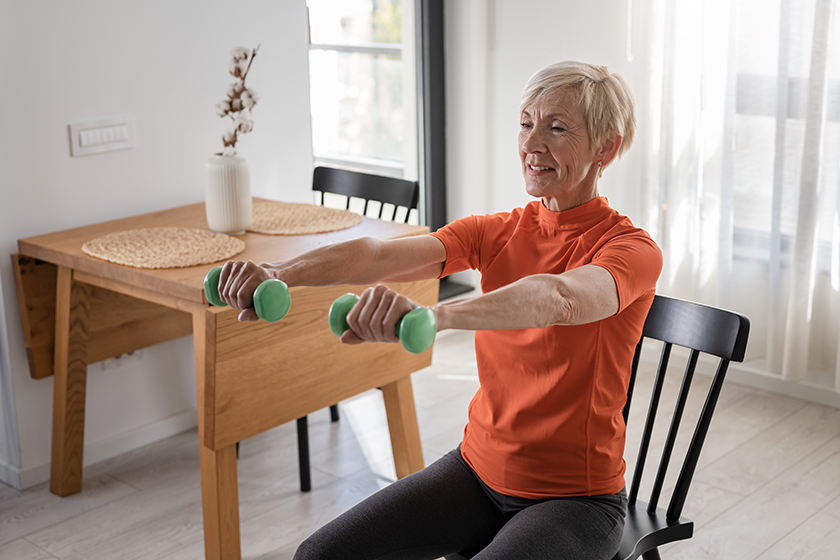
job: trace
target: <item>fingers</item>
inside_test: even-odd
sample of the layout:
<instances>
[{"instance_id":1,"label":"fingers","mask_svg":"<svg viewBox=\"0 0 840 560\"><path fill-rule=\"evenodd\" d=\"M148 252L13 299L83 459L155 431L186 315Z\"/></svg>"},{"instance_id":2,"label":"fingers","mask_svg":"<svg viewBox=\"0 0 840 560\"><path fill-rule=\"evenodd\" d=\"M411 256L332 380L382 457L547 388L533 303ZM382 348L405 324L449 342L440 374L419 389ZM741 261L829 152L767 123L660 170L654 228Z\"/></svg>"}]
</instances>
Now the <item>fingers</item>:
<instances>
[{"instance_id":1,"label":"fingers","mask_svg":"<svg viewBox=\"0 0 840 560\"><path fill-rule=\"evenodd\" d=\"M347 316L347 321L353 335L344 334L341 341L350 344L358 343L362 341L381 342L399 342L396 333L396 326L400 319L407 313L419 305L385 286L380 284L374 287L368 288L361 294L360 299Z\"/></svg>"},{"instance_id":2,"label":"fingers","mask_svg":"<svg viewBox=\"0 0 840 560\"><path fill-rule=\"evenodd\" d=\"M258 266L253 261L228 261L223 265L219 280L219 293L220 299L232 307L242 310L247 310L253 306L253 293L260 284L270 278L265 269ZM250 320L251 313L248 313L240 316L240 320Z\"/></svg>"},{"instance_id":3,"label":"fingers","mask_svg":"<svg viewBox=\"0 0 840 560\"><path fill-rule=\"evenodd\" d=\"M355 345L365 342L362 338L358 337L352 330L348 330L340 337L340 341L344 344Z\"/></svg>"},{"instance_id":4,"label":"fingers","mask_svg":"<svg viewBox=\"0 0 840 560\"><path fill-rule=\"evenodd\" d=\"M241 322L254 322L259 320L254 307L250 307L241 311L237 319Z\"/></svg>"}]
</instances>

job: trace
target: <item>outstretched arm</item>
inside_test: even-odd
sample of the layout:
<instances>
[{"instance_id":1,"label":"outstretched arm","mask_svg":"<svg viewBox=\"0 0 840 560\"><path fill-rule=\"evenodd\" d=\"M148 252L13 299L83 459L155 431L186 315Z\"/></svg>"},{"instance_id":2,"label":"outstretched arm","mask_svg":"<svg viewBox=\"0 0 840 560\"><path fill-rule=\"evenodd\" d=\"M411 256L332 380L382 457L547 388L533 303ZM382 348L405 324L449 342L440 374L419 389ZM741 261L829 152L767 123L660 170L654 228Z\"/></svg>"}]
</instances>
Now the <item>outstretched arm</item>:
<instances>
[{"instance_id":1,"label":"outstretched arm","mask_svg":"<svg viewBox=\"0 0 840 560\"><path fill-rule=\"evenodd\" d=\"M619 311L618 291L612 275L605 269L596 265L588 265L560 274L540 274L529 276L495 291L473 298L441 303L431 307L436 317L438 331L449 329L476 330L498 330L540 328L555 325L575 325L593 322L612 316ZM351 345L366 341L397 342L395 327L401 318L418 304L382 285L364 290L359 302L346 317L351 329L342 336L342 341Z\"/></svg>"},{"instance_id":2,"label":"outstretched arm","mask_svg":"<svg viewBox=\"0 0 840 560\"><path fill-rule=\"evenodd\" d=\"M588 265L560 274L540 274L529 276L480 297L439 304L433 307L438 323L438 329L497 330L531 328L541 328L554 325L578 325L597 321L614 315L619 309L618 291L612 275L605 269L596 265Z\"/></svg>"}]
</instances>

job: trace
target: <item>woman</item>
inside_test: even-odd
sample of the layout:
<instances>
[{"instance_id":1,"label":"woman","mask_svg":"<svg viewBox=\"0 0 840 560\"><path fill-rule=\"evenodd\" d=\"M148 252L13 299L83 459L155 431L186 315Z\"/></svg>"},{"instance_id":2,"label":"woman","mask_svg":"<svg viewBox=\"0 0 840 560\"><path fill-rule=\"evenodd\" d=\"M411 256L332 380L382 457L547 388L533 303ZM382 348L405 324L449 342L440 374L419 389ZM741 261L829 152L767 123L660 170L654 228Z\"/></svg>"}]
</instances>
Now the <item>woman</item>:
<instances>
[{"instance_id":1,"label":"woman","mask_svg":"<svg viewBox=\"0 0 840 560\"><path fill-rule=\"evenodd\" d=\"M513 212L461 219L430 235L389 241L362 239L320 249L284 263L257 266L253 263L226 263L220 280L221 299L242 310L240 320L257 320L250 303L254 288L270 276L292 285L368 284L382 280L403 281L440 277L469 268L480 270L483 296L432 306L439 329L475 329L475 346L481 387L472 402L462 444L432 465L389 486L320 529L299 547L295 559L432 559L463 550L477 558L611 559L620 544L626 507L623 457L625 428L620 412L624 404L632 355L653 297L662 262L660 251L648 235L609 207L597 188L602 171L629 148L636 128L632 97L624 80L604 67L564 61L537 71L523 91L518 147L526 191L537 200ZM395 323L417 304L379 284L366 290L347 318L351 329L341 337L344 343L396 342Z\"/></svg>"}]
</instances>

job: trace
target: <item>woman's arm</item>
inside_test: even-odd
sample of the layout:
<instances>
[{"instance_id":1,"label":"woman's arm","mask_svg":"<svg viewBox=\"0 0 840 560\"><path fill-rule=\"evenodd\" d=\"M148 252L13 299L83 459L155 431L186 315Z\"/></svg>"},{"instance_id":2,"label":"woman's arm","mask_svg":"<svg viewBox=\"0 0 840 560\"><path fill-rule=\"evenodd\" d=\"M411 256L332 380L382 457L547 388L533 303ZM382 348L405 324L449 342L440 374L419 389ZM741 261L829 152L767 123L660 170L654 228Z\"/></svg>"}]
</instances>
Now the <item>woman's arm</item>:
<instances>
[{"instance_id":1,"label":"woman's arm","mask_svg":"<svg viewBox=\"0 0 840 560\"><path fill-rule=\"evenodd\" d=\"M605 269L596 265L587 265L558 275L550 274L532 275L487 294L474 298L439 304L433 307L438 323L438 329L493 330L540 328L555 325L578 325L596 321L615 315L620 308L616 284L611 274Z\"/></svg>"},{"instance_id":2,"label":"woman's arm","mask_svg":"<svg viewBox=\"0 0 840 560\"><path fill-rule=\"evenodd\" d=\"M541 328L553 325L577 325L596 321L615 315L620 308L615 280L606 269L596 265L587 265L558 275L550 274L532 275L492 292L473 298L438 304L431 307L436 317L438 331L449 329L476 330L497 330ZM350 344L365 342L398 342L394 328L401 318L418 304L382 285L364 290L359 302L346 317L351 330L342 335L342 342Z\"/></svg>"},{"instance_id":3,"label":"woman's arm","mask_svg":"<svg viewBox=\"0 0 840 560\"><path fill-rule=\"evenodd\" d=\"M327 246L311 251L285 262L258 265L250 261L229 261L223 267L219 283L219 295L223 302L243 311L239 318L246 321L257 320L256 315L252 307L252 296L257 287L264 281L271 278L282 280L289 286L320 286L340 284L364 285L380 281L410 281L439 277L446 257L445 248L439 240L429 235L423 235L384 241L371 238L363 238Z\"/></svg>"}]
</instances>

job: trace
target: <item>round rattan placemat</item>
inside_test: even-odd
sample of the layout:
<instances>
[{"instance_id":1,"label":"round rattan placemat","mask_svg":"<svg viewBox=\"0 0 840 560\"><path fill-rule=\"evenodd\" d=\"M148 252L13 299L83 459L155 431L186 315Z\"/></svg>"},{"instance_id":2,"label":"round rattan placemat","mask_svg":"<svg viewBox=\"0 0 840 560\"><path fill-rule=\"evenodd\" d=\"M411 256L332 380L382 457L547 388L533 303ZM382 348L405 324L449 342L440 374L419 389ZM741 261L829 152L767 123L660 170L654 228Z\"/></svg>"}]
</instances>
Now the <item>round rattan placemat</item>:
<instances>
[{"instance_id":1,"label":"round rattan placemat","mask_svg":"<svg viewBox=\"0 0 840 560\"><path fill-rule=\"evenodd\" d=\"M158 227L124 231L108 234L83 243L82 251L91 256L119 264L140 268L156 269L186 267L216 262L227 259L243 251L246 245L240 239L206 230L182 227Z\"/></svg>"},{"instance_id":2,"label":"round rattan placemat","mask_svg":"<svg viewBox=\"0 0 840 560\"><path fill-rule=\"evenodd\" d=\"M349 228L359 224L364 219L361 215L345 210L334 209L310 204L288 203L272 201L260 201L254 203L252 211L252 225L248 231L264 234L285 235L300 235L332 232Z\"/></svg>"}]
</instances>

